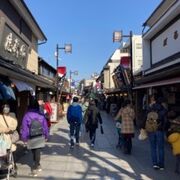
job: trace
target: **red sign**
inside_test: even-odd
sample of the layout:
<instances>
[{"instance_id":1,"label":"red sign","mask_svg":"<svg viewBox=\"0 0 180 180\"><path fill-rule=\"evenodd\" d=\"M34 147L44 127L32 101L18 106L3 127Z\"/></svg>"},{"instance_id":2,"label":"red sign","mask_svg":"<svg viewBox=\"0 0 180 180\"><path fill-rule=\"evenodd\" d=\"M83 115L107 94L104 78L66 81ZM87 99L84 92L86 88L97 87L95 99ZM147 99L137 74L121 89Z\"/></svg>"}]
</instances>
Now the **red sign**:
<instances>
[{"instance_id":1,"label":"red sign","mask_svg":"<svg viewBox=\"0 0 180 180\"><path fill-rule=\"evenodd\" d=\"M64 66L60 67L57 68L58 74L59 77L63 77L66 73L66 67Z\"/></svg>"},{"instance_id":2,"label":"red sign","mask_svg":"<svg viewBox=\"0 0 180 180\"><path fill-rule=\"evenodd\" d=\"M121 56L120 65L122 65L126 70L126 68L130 68L130 57L128 56L123 56L122 58Z\"/></svg>"}]
</instances>

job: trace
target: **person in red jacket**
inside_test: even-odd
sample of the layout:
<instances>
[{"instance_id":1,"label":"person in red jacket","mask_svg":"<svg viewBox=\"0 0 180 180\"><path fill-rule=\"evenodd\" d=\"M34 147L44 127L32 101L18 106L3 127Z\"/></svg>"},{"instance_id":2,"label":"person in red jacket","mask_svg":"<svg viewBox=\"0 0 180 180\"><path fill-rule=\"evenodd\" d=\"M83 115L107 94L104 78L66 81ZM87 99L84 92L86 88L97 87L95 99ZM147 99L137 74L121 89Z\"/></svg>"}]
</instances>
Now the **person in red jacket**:
<instances>
[{"instance_id":1,"label":"person in red jacket","mask_svg":"<svg viewBox=\"0 0 180 180\"><path fill-rule=\"evenodd\" d=\"M52 108L49 102L45 102L44 105L44 113L47 120L48 127L50 128L51 126L50 118L52 114Z\"/></svg>"}]
</instances>

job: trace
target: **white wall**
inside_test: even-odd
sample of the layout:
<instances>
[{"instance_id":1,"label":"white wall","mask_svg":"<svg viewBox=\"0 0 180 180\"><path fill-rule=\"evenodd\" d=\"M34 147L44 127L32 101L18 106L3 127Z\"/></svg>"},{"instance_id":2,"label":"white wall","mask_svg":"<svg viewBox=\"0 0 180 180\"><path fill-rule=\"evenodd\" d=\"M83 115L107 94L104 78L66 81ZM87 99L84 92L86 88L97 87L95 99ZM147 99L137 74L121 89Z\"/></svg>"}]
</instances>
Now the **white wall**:
<instances>
[{"instance_id":1,"label":"white wall","mask_svg":"<svg viewBox=\"0 0 180 180\"><path fill-rule=\"evenodd\" d=\"M152 42L152 64L153 64L157 63L166 58L178 52L180 52L180 20L178 20L178 21L166 30L155 39ZM174 32L177 31L178 31L178 35L179 35L177 39L175 41L174 36ZM165 46L163 46L163 42L167 37L167 45Z\"/></svg>"},{"instance_id":2,"label":"white wall","mask_svg":"<svg viewBox=\"0 0 180 180\"><path fill-rule=\"evenodd\" d=\"M143 71L144 71L150 68L150 41L148 40L144 40L143 38Z\"/></svg>"},{"instance_id":3,"label":"white wall","mask_svg":"<svg viewBox=\"0 0 180 180\"><path fill-rule=\"evenodd\" d=\"M153 64L157 63L166 58L178 52L180 52L180 25L180 20L177 21L177 22L173 24L161 34L153 40L151 45L152 47L152 64ZM155 24L144 34L143 39L143 71L147 72L145 74L159 70L165 67L167 67L180 61L179 59L174 60L168 63L164 64L152 69L149 68L151 68L150 61L150 56L151 58L150 51L150 39L156 35L159 32L180 13L180 1L177 1L159 20L159 21ZM176 31L177 29L179 36L177 40L174 40L174 31ZM163 47L163 42L165 38L168 38L167 42L167 46ZM146 71L148 69L150 69L151 70Z\"/></svg>"},{"instance_id":4,"label":"white wall","mask_svg":"<svg viewBox=\"0 0 180 180\"><path fill-rule=\"evenodd\" d=\"M137 73L137 72L141 71L142 67L142 36L140 35L133 35L132 40L132 51L133 67L133 73Z\"/></svg>"},{"instance_id":5,"label":"white wall","mask_svg":"<svg viewBox=\"0 0 180 180\"><path fill-rule=\"evenodd\" d=\"M104 87L105 89L109 89L109 83L110 77L109 79L110 74L109 76L109 70L104 70Z\"/></svg>"}]
</instances>

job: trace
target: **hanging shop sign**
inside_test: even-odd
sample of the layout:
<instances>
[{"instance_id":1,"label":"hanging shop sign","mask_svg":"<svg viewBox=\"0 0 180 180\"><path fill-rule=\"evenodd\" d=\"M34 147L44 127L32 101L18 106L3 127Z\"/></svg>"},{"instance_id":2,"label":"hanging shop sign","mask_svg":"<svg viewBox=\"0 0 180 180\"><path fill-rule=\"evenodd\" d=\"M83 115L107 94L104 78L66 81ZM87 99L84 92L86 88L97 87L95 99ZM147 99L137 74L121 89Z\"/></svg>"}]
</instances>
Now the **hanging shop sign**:
<instances>
[{"instance_id":1,"label":"hanging shop sign","mask_svg":"<svg viewBox=\"0 0 180 180\"><path fill-rule=\"evenodd\" d=\"M66 67L64 66L59 67L57 68L58 74L59 77L63 77L66 73Z\"/></svg>"},{"instance_id":2,"label":"hanging shop sign","mask_svg":"<svg viewBox=\"0 0 180 180\"><path fill-rule=\"evenodd\" d=\"M15 64L17 64L24 68L26 67L27 63L28 48L28 44L17 34L7 25L5 24L3 33L2 38L0 49L0 55L5 59L9 61L11 61Z\"/></svg>"}]
</instances>

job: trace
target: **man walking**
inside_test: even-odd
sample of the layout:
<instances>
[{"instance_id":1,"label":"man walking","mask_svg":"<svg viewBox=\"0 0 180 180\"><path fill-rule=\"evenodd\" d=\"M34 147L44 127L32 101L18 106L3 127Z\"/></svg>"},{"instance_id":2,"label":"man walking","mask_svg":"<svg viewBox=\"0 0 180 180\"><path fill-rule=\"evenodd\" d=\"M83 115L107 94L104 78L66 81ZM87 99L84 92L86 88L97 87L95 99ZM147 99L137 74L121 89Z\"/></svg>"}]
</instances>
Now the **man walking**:
<instances>
[{"instance_id":1,"label":"man walking","mask_svg":"<svg viewBox=\"0 0 180 180\"><path fill-rule=\"evenodd\" d=\"M75 136L76 144L79 145L79 132L82 121L82 109L78 102L79 101L78 97L73 97L73 103L68 107L67 114L67 120L70 126L70 140L71 148L75 147L74 146L74 138Z\"/></svg>"},{"instance_id":2,"label":"man walking","mask_svg":"<svg viewBox=\"0 0 180 180\"><path fill-rule=\"evenodd\" d=\"M147 118L145 128L148 133L149 141L150 141L151 155L153 166L154 169L157 169L164 170L164 131L166 120L167 110L163 107L162 102L162 98L158 98L155 95L150 97L150 103L147 112ZM150 132L148 123L147 125L148 116L150 116L150 112L152 114L157 113L157 117L153 122L157 124L155 129L155 125L154 128L150 128L152 129ZM153 119L153 118L154 117L150 118Z\"/></svg>"}]
</instances>

